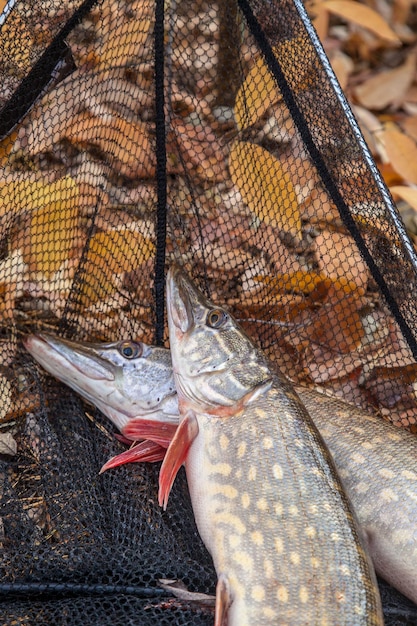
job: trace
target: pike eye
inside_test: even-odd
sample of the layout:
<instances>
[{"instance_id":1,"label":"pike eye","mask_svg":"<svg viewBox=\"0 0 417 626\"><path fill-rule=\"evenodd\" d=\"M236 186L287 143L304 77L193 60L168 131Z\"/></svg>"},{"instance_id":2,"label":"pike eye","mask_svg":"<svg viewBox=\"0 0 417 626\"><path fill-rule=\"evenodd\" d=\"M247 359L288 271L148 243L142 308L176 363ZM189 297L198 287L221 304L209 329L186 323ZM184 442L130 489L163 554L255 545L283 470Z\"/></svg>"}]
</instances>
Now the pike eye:
<instances>
[{"instance_id":1,"label":"pike eye","mask_svg":"<svg viewBox=\"0 0 417 626\"><path fill-rule=\"evenodd\" d=\"M132 341L124 341L119 344L118 349L121 355L127 359L134 359L142 355L142 344Z\"/></svg>"},{"instance_id":2,"label":"pike eye","mask_svg":"<svg viewBox=\"0 0 417 626\"><path fill-rule=\"evenodd\" d=\"M220 309L212 309L208 314L206 320L207 325L212 328L217 329L222 327L226 321L227 321L228 317L227 313Z\"/></svg>"}]
</instances>

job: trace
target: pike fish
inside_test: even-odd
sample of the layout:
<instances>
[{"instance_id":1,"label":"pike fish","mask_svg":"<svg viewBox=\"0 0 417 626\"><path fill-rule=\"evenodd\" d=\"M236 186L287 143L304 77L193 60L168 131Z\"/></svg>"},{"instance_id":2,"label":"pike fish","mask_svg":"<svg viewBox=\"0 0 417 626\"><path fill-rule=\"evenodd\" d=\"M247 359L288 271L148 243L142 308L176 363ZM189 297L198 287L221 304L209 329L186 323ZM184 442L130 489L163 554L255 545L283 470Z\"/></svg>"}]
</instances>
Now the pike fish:
<instances>
[{"instance_id":1,"label":"pike fish","mask_svg":"<svg viewBox=\"0 0 417 626\"><path fill-rule=\"evenodd\" d=\"M297 387L296 391L330 450L358 518L377 573L393 586L417 604L417 472L416 468L417 440L416 436L338 399L311 389ZM74 389L103 412L130 441L152 437L147 420L156 420L158 424L167 423L167 440L145 441L108 461L103 467L102 471L125 463L162 460L170 440L175 432L179 418L177 397L172 395L172 369L171 358L168 350L129 340L113 343L89 344L66 340L48 334L30 335L25 340L26 347L35 359L51 374Z\"/></svg>"},{"instance_id":2,"label":"pike fish","mask_svg":"<svg viewBox=\"0 0 417 626\"><path fill-rule=\"evenodd\" d=\"M159 503L165 507L178 469L184 462L197 528L212 557L217 574L215 626L308 625L374 625L384 623L374 571L365 549L353 510L336 472L330 455L309 415L287 379L271 369L266 359L227 312L206 299L179 268L173 266L167 275L167 304L170 345L180 412L179 426L167 450L160 472Z\"/></svg>"}]
</instances>

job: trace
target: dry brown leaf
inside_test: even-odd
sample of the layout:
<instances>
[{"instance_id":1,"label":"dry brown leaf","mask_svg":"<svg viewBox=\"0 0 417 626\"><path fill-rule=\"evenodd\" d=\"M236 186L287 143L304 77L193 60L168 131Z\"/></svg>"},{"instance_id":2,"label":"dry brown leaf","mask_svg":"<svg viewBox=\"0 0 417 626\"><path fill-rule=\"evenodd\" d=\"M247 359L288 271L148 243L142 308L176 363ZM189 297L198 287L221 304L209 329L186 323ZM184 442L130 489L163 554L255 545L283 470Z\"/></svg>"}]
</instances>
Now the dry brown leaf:
<instances>
[{"instance_id":1,"label":"dry brown leaf","mask_svg":"<svg viewBox=\"0 0 417 626\"><path fill-rule=\"evenodd\" d=\"M417 184L417 145L411 138L406 135L394 125L390 125L381 131L379 135L384 144L386 152L392 166L399 175L407 182Z\"/></svg>"},{"instance_id":2,"label":"dry brown leaf","mask_svg":"<svg viewBox=\"0 0 417 626\"><path fill-rule=\"evenodd\" d=\"M67 130L66 136L71 143L82 146L97 146L110 165L121 175L131 179L150 178L154 176L156 160L149 133L147 124L140 121L130 122L115 116L108 116L104 118L95 117L87 112L83 112L74 117L71 125Z\"/></svg>"},{"instance_id":3,"label":"dry brown leaf","mask_svg":"<svg viewBox=\"0 0 417 626\"><path fill-rule=\"evenodd\" d=\"M358 309L358 293L354 292L350 295L346 293L336 285L332 285L329 289L325 303L320 308L317 313L311 317L311 323L308 328L308 334L309 340L322 346L326 346L332 351L339 353L348 353L357 348L365 334L360 313Z\"/></svg>"},{"instance_id":4,"label":"dry brown leaf","mask_svg":"<svg viewBox=\"0 0 417 626\"><path fill-rule=\"evenodd\" d=\"M234 111L236 124L239 130L247 128L255 123L260 119L267 109L282 97L276 83L267 66L262 56L259 56L248 73L236 96Z\"/></svg>"},{"instance_id":5,"label":"dry brown leaf","mask_svg":"<svg viewBox=\"0 0 417 626\"><path fill-rule=\"evenodd\" d=\"M340 51L336 51L338 52L331 57L331 64L337 78L342 89L345 90L347 86L349 77L352 73L354 69L354 63L350 57L342 52Z\"/></svg>"},{"instance_id":6,"label":"dry brown leaf","mask_svg":"<svg viewBox=\"0 0 417 626\"><path fill-rule=\"evenodd\" d=\"M300 212L294 187L290 177L284 170L279 160L267 151L255 144L247 142L236 141L232 146L229 156L229 168L231 179L239 190L244 201L258 218L265 223L273 226L280 231L288 232L297 237L301 237L301 225Z\"/></svg>"},{"instance_id":7,"label":"dry brown leaf","mask_svg":"<svg viewBox=\"0 0 417 626\"><path fill-rule=\"evenodd\" d=\"M364 107L375 110L382 110L390 105L396 104L397 106L404 101L406 94L414 79L416 64L416 58L415 54L409 54L404 64L394 69L384 71L372 76L367 80L355 88L354 94L359 103Z\"/></svg>"},{"instance_id":8,"label":"dry brown leaf","mask_svg":"<svg viewBox=\"0 0 417 626\"><path fill-rule=\"evenodd\" d=\"M218 182L224 180L226 176L225 157L223 148L210 126L201 122L197 124L187 123L180 119L171 119L171 125L173 132L168 135L167 145L168 161L167 167L170 173L183 172L183 168L190 172L197 174L204 180Z\"/></svg>"},{"instance_id":9,"label":"dry brown leaf","mask_svg":"<svg viewBox=\"0 0 417 626\"><path fill-rule=\"evenodd\" d=\"M367 6L358 2L351 0L329 0L322 3L322 6L331 13L345 20L368 30L379 37L392 43L399 44L401 43L399 38L381 15L374 10Z\"/></svg>"},{"instance_id":10,"label":"dry brown leaf","mask_svg":"<svg viewBox=\"0 0 417 626\"><path fill-rule=\"evenodd\" d=\"M403 200L408 203L411 207L417 211L417 189L405 186L399 185L401 186L394 186L390 187L390 192L398 196Z\"/></svg>"},{"instance_id":11,"label":"dry brown leaf","mask_svg":"<svg viewBox=\"0 0 417 626\"><path fill-rule=\"evenodd\" d=\"M417 115L412 115L408 117L402 122L402 126L405 131L410 137L416 141L417 141Z\"/></svg>"},{"instance_id":12,"label":"dry brown leaf","mask_svg":"<svg viewBox=\"0 0 417 626\"><path fill-rule=\"evenodd\" d=\"M5 455L12 456L16 455L17 451L17 443L13 436L11 432L0 433L0 454ZM0 417L1 420L1 414Z\"/></svg>"},{"instance_id":13,"label":"dry brown leaf","mask_svg":"<svg viewBox=\"0 0 417 626\"><path fill-rule=\"evenodd\" d=\"M318 3L312 7L311 13L314 15L313 24L319 37L321 41L324 41L328 34L329 26L329 12L324 8L322 3Z\"/></svg>"},{"instance_id":14,"label":"dry brown leaf","mask_svg":"<svg viewBox=\"0 0 417 626\"><path fill-rule=\"evenodd\" d=\"M84 270L84 278L81 288L81 301L84 306L89 306L99 301L106 299L114 293L120 283L116 280L124 273L133 271L139 268L153 255L155 247L152 241L144 236L139 232L133 230L121 229L112 231L100 232L93 236L89 244Z\"/></svg>"},{"instance_id":15,"label":"dry brown leaf","mask_svg":"<svg viewBox=\"0 0 417 626\"><path fill-rule=\"evenodd\" d=\"M136 120L141 110L149 111L153 105L153 98L149 93L132 82L126 80L122 74L122 69L114 68L103 77L96 73L77 70L58 84L56 88L46 94L31 113L27 121L19 128L18 135L11 153L13 159L32 157L37 154L47 152L53 152L56 143L64 139L77 114L87 111L94 116L105 117L110 115L114 111L122 110L124 118ZM71 115L67 115L65 111L71 111Z\"/></svg>"}]
</instances>

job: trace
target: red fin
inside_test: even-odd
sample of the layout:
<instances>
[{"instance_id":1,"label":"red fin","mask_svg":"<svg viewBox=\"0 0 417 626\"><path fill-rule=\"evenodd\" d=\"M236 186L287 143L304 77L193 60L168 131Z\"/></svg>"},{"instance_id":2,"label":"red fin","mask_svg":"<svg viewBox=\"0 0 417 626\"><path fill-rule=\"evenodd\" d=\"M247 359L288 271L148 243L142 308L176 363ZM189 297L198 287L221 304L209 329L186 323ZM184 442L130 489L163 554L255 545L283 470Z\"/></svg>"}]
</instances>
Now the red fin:
<instances>
[{"instance_id":1,"label":"red fin","mask_svg":"<svg viewBox=\"0 0 417 626\"><path fill-rule=\"evenodd\" d=\"M227 577L223 573L219 577L216 588L215 620L214 626L226 626L227 622L227 613L232 601L230 587Z\"/></svg>"},{"instance_id":2,"label":"red fin","mask_svg":"<svg viewBox=\"0 0 417 626\"><path fill-rule=\"evenodd\" d=\"M176 476L181 466L185 461L190 447L199 432L197 420L193 412L189 412L180 423L166 453L160 472L159 479L159 493L158 497L159 503L165 510L167 505L169 494Z\"/></svg>"},{"instance_id":3,"label":"red fin","mask_svg":"<svg viewBox=\"0 0 417 626\"><path fill-rule=\"evenodd\" d=\"M177 425L171 423L139 418L131 418L122 430L122 434L129 439L134 441L139 440L150 440L166 448L168 447L175 434L177 429Z\"/></svg>"},{"instance_id":4,"label":"red fin","mask_svg":"<svg viewBox=\"0 0 417 626\"><path fill-rule=\"evenodd\" d=\"M149 440L146 440L119 454L113 457L106 462L100 470L100 474L109 469L115 468L127 463L142 462L154 462L162 460L166 453L166 449L158 444Z\"/></svg>"}]
</instances>

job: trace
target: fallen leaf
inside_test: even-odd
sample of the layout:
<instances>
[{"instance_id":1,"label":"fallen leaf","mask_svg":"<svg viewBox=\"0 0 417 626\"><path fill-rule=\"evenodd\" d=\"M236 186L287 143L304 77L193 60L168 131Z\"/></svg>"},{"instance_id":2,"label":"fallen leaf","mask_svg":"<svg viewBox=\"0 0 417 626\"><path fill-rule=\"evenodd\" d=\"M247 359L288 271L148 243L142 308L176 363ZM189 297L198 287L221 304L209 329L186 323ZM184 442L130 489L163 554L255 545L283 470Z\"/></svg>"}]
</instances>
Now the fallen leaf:
<instances>
[{"instance_id":1,"label":"fallen leaf","mask_svg":"<svg viewBox=\"0 0 417 626\"><path fill-rule=\"evenodd\" d=\"M83 270L83 280L81 286L81 301L84 306L89 306L107 298L115 292L119 283L116 279L124 273L140 268L153 254L155 249L154 243L139 232L133 230L121 229L97 233L91 238Z\"/></svg>"},{"instance_id":2,"label":"fallen leaf","mask_svg":"<svg viewBox=\"0 0 417 626\"><path fill-rule=\"evenodd\" d=\"M390 125L383 129L379 135L384 144L387 155L393 167L402 177L406 182L417 184L417 145L411 138L406 135L394 125Z\"/></svg>"},{"instance_id":3,"label":"fallen leaf","mask_svg":"<svg viewBox=\"0 0 417 626\"><path fill-rule=\"evenodd\" d=\"M0 454L10 456L16 455L17 451L17 445L16 441L13 436L9 431L4 433L0 433Z\"/></svg>"},{"instance_id":4,"label":"fallen leaf","mask_svg":"<svg viewBox=\"0 0 417 626\"><path fill-rule=\"evenodd\" d=\"M0 47L2 58L2 65L10 68L12 72L21 73L29 66L31 50L33 44L33 40L31 35L25 24L17 11L13 11L8 15L7 19L0 29Z\"/></svg>"},{"instance_id":5,"label":"fallen leaf","mask_svg":"<svg viewBox=\"0 0 417 626\"><path fill-rule=\"evenodd\" d=\"M394 69L380 72L359 85L354 90L354 94L359 103L364 107L375 110L384 110L387 106L395 104L399 105L403 102L406 94L414 79L416 66L416 58L415 54L409 54L404 64Z\"/></svg>"},{"instance_id":6,"label":"fallen leaf","mask_svg":"<svg viewBox=\"0 0 417 626\"><path fill-rule=\"evenodd\" d=\"M314 246L319 270L325 275L334 280L344 280L348 283L355 283L360 291L361 296L365 293L368 281L368 273L367 266L362 257L352 237L338 232L323 231L314 239Z\"/></svg>"},{"instance_id":7,"label":"fallen leaf","mask_svg":"<svg viewBox=\"0 0 417 626\"><path fill-rule=\"evenodd\" d=\"M234 113L236 124L240 131L256 123L268 109L271 106L281 98L280 91L262 56L259 56L252 67L238 91L235 102Z\"/></svg>"},{"instance_id":8,"label":"fallen leaf","mask_svg":"<svg viewBox=\"0 0 417 626\"><path fill-rule=\"evenodd\" d=\"M232 146L229 156L229 168L231 179L239 190L244 201L258 218L265 223L273 226L280 231L287 232L296 237L301 237L301 220L297 198L291 178L284 170L279 160L266 150L255 144L247 142L236 141Z\"/></svg>"},{"instance_id":9,"label":"fallen leaf","mask_svg":"<svg viewBox=\"0 0 417 626\"><path fill-rule=\"evenodd\" d=\"M48 202L42 207L32 212L29 229L25 235L22 249L24 262L28 265L30 271L41 272L45 277L50 278L59 270L61 266L69 257L72 250L80 235L79 228L79 211L76 199L70 197L59 201Z\"/></svg>"},{"instance_id":10,"label":"fallen leaf","mask_svg":"<svg viewBox=\"0 0 417 626\"><path fill-rule=\"evenodd\" d=\"M347 55L340 51L339 51L331 57L331 64L337 78L342 89L345 90L347 86L349 77L354 70L354 64L351 58Z\"/></svg>"},{"instance_id":11,"label":"fallen leaf","mask_svg":"<svg viewBox=\"0 0 417 626\"><path fill-rule=\"evenodd\" d=\"M122 66L135 62L135 60L143 60L146 44L153 24L152 20L145 18L132 20L125 20L120 24L109 25L104 29L104 39L97 49L96 54L98 61L98 69L102 70L103 68L112 67L116 64Z\"/></svg>"},{"instance_id":12,"label":"fallen leaf","mask_svg":"<svg viewBox=\"0 0 417 626\"><path fill-rule=\"evenodd\" d=\"M405 131L410 137L416 141L417 141L417 115L413 115L408 117L402 122L402 126Z\"/></svg>"},{"instance_id":13,"label":"fallen leaf","mask_svg":"<svg viewBox=\"0 0 417 626\"><path fill-rule=\"evenodd\" d=\"M76 182L69 176L64 177L52 182L36 178L32 178L29 173L28 178L16 176L11 176L0 179L0 216L17 214L23 211L30 211L40 208L48 203L55 202L71 202L76 203L79 194Z\"/></svg>"},{"instance_id":14,"label":"fallen leaf","mask_svg":"<svg viewBox=\"0 0 417 626\"><path fill-rule=\"evenodd\" d=\"M417 189L405 186L399 185L401 186L394 186L390 187L390 192L398 196L403 200L408 203L411 207L417 211Z\"/></svg>"},{"instance_id":15,"label":"fallen leaf","mask_svg":"<svg viewBox=\"0 0 417 626\"><path fill-rule=\"evenodd\" d=\"M134 122L142 111L149 111L153 105L153 96L134 83L127 80L123 75L120 68L114 68L103 77L93 72L86 73L81 70L76 70L44 96L25 122L19 129L11 154L11 160L24 159L46 152L53 152L56 144L67 136L68 129L73 125L76 114L89 112L92 116L105 118L115 112L122 110L125 118ZM71 115L67 115L65 111L71 111Z\"/></svg>"},{"instance_id":16,"label":"fallen leaf","mask_svg":"<svg viewBox=\"0 0 417 626\"><path fill-rule=\"evenodd\" d=\"M186 123L181 119L171 119L172 132L167 136L167 145L168 161L167 168L169 173L174 173L186 171L197 173L203 180L219 182L225 179L226 174L224 150L220 142L208 124L201 122L197 124Z\"/></svg>"},{"instance_id":17,"label":"fallen leaf","mask_svg":"<svg viewBox=\"0 0 417 626\"><path fill-rule=\"evenodd\" d=\"M331 13L351 23L355 24L364 28L381 38L396 44L401 44L400 40L396 33L392 30L384 18L374 10L363 4L350 0L329 0L322 3L322 6Z\"/></svg>"},{"instance_id":18,"label":"fallen leaf","mask_svg":"<svg viewBox=\"0 0 417 626\"><path fill-rule=\"evenodd\" d=\"M130 122L116 116L110 116L103 118L93 116L87 112L83 112L74 117L71 126L67 129L66 136L71 143L88 148L90 146L96 146L113 169L121 175L131 179L150 178L155 175L156 160L149 133L147 123L139 121Z\"/></svg>"},{"instance_id":19,"label":"fallen leaf","mask_svg":"<svg viewBox=\"0 0 417 626\"><path fill-rule=\"evenodd\" d=\"M308 330L308 335L311 341L327 347L333 352L344 353L348 353L356 349L359 345L365 333L363 327L360 313L358 309L358 295L355 291L348 295L341 289L335 286L331 286L325 302L315 315L312 316L312 322Z\"/></svg>"}]
</instances>

